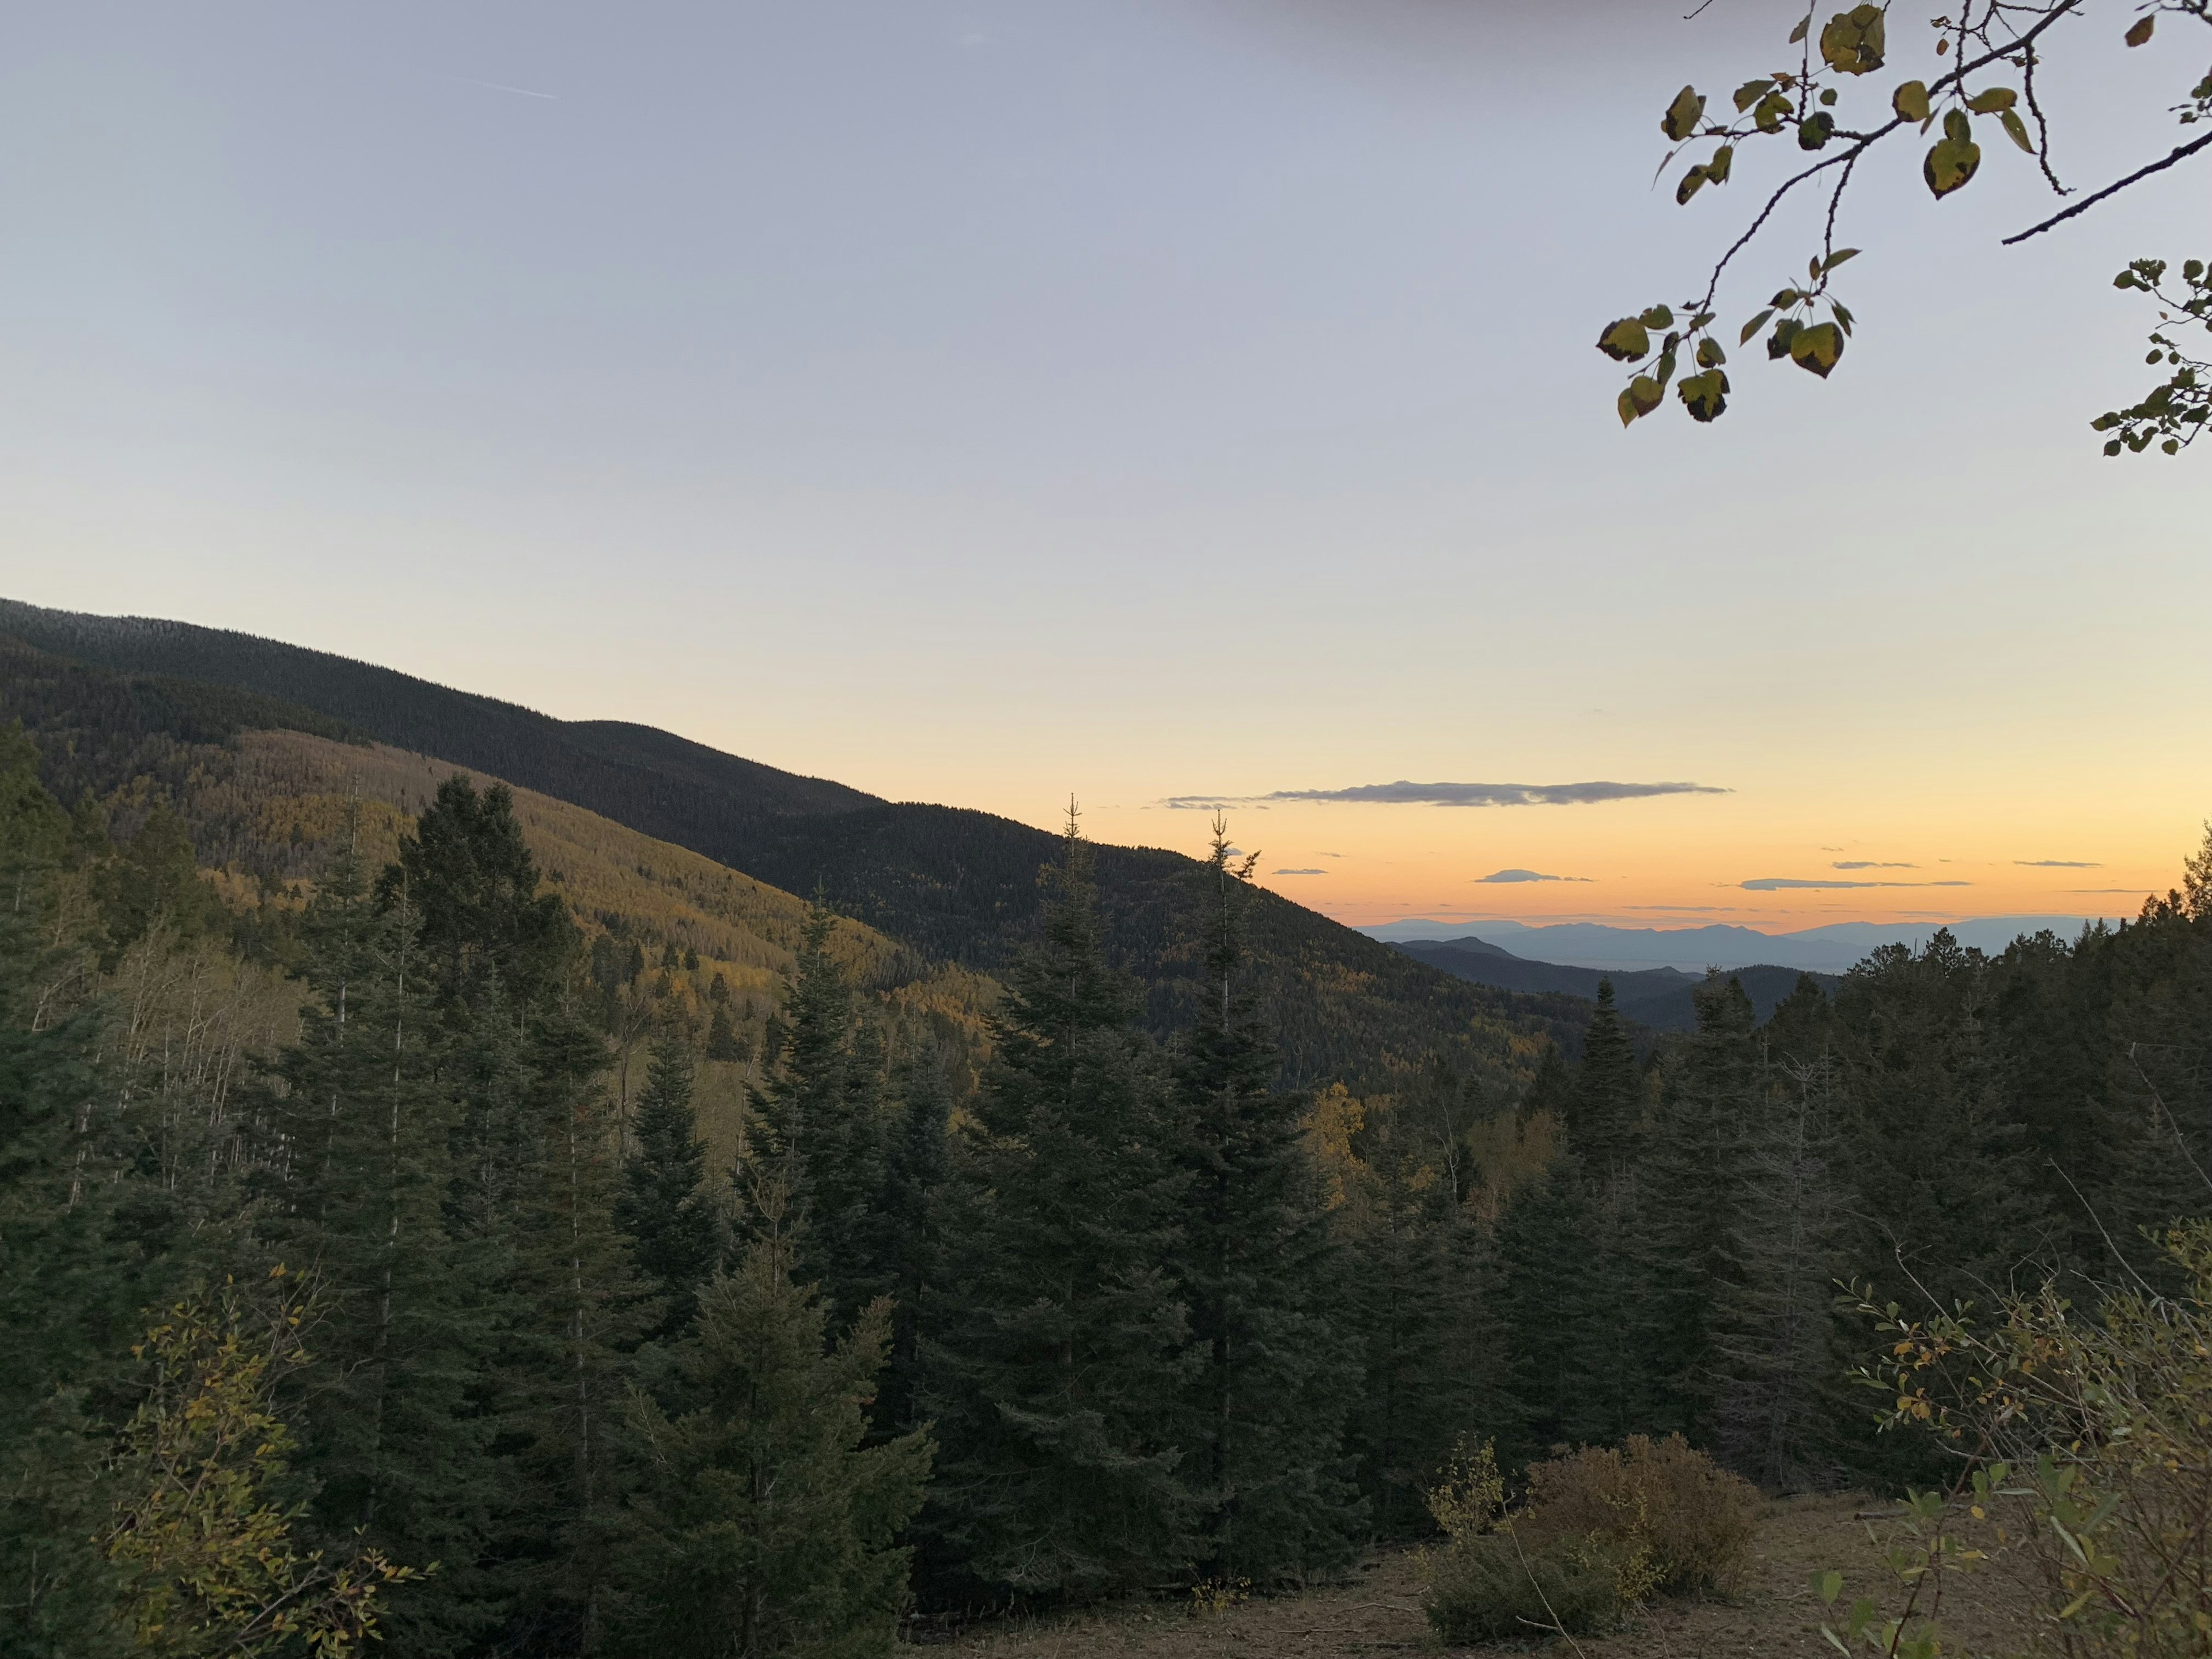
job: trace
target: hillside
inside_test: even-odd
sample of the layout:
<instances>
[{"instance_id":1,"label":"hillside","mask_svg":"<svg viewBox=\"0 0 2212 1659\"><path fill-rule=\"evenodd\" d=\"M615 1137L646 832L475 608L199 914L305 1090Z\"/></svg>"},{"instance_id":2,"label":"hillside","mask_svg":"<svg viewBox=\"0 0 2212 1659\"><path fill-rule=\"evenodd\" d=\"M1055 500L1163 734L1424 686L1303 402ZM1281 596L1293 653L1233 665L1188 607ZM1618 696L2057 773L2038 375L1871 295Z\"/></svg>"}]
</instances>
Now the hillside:
<instances>
[{"instance_id":1,"label":"hillside","mask_svg":"<svg viewBox=\"0 0 2212 1659\"><path fill-rule=\"evenodd\" d=\"M1692 1030L1696 1024L1692 992L1704 976L1668 967L1616 972L1522 958L1480 939L1405 941L1392 947L1468 981L1521 993L1556 994L1594 1000L1601 980L1611 979L1619 1010L1627 1018L1658 1030ZM1807 978L1832 994L1840 977L1770 964L1757 964L1729 970L1729 976L1741 983L1762 1022Z\"/></svg>"},{"instance_id":2,"label":"hillside","mask_svg":"<svg viewBox=\"0 0 2212 1659\"><path fill-rule=\"evenodd\" d=\"M46 652L124 673L228 687L333 721L342 730L497 776L746 873L788 893L823 893L837 908L929 957L995 975L1030 934L1041 905L1036 875L1058 846L1053 835L994 814L939 805L888 802L833 782L779 771L644 726L567 720L332 655L227 631L158 620L100 617L0 601L0 631ZM1275 1012L1286 1083L1378 1079L1432 1053L1499 1077L1524 1070L1547 1035L1573 1045L1579 1021L1572 1006L1531 1003L1445 975L1277 896L1257 891L1249 917L1259 992ZM1196 861L1163 849L1100 848L1097 872L1117 956L1150 986L1150 1019L1161 1030L1181 1023L1195 993L1196 956L1187 921L1195 903Z\"/></svg>"}]
</instances>

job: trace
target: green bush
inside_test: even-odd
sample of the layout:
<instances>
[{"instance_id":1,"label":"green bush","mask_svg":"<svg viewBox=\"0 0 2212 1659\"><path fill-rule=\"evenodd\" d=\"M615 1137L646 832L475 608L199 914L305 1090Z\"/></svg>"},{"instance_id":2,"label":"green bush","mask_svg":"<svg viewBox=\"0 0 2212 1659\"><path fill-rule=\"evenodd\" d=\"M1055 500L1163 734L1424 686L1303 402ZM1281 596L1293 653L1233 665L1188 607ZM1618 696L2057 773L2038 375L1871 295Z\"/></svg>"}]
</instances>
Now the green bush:
<instances>
[{"instance_id":1,"label":"green bush","mask_svg":"<svg viewBox=\"0 0 2212 1659\"><path fill-rule=\"evenodd\" d=\"M1531 1638L1549 1631L1577 1635L1600 1633L1617 1623L1619 1563L1603 1549L1556 1546L1524 1553L1510 1530L1462 1537L1427 1555L1423 1610L1438 1638L1455 1644Z\"/></svg>"}]
</instances>

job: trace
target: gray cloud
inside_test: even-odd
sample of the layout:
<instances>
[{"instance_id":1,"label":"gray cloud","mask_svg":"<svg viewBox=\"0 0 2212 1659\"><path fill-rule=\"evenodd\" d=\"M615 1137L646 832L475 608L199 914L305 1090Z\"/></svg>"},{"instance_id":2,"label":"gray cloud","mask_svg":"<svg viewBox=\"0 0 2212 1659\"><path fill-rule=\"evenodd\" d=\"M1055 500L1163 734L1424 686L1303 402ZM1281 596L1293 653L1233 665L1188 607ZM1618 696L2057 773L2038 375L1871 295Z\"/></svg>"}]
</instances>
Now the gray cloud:
<instances>
[{"instance_id":1,"label":"gray cloud","mask_svg":"<svg viewBox=\"0 0 2212 1659\"><path fill-rule=\"evenodd\" d=\"M1888 880L1860 880L1820 878L1808 879L1778 878L1765 878L1743 881L1738 884L1742 890L1755 891L1883 888L1961 887L1972 884L1966 881L1958 879L1916 882Z\"/></svg>"},{"instance_id":2,"label":"gray cloud","mask_svg":"<svg viewBox=\"0 0 2212 1659\"><path fill-rule=\"evenodd\" d=\"M1161 804L1175 810L1214 810L1228 805L1263 805L1274 802L1304 802L1465 806L1590 804L1597 802L1667 795L1732 793L1726 788L1689 782L1624 783L1601 781L1545 785L1401 781L1329 789L1280 790L1260 796L1240 798L1191 795L1168 799Z\"/></svg>"},{"instance_id":3,"label":"gray cloud","mask_svg":"<svg viewBox=\"0 0 2212 1659\"><path fill-rule=\"evenodd\" d=\"M1591 878L1566 877L1516 868L1498 870L1482 878L1474 878L1477 883L1496 884L1542 882L1587 882Z\"/></svg>"},{"instance_id":4,"label":"gray cloud","mask_svg":"<svg viewBox=\"0 0 2212 1659\"><path fill-rule=\"evenodd\" d=\"M1273 876L1322 876L1327 874L1327 871L1318 868L1279 868L1270 872Z\"/></svg>"},{"instance_id":5,"label":"gray cloud","mask_svg":"<svg viewBox=\"0 0 2212 1659\"><path fill-rule=\"evenodd\" d=\"M1832 868L1841 871L1875 869L1914 869L1919 867L1915 864L1905 862L1885 862L1864 860L1842 860L1832 863Z\"/></svg>"},{"instance_id":6,"label":"gray cloud","mask_svg":"<svg viewBox=\"0 0 2212 1659\"><path fill-rule=\"evenodd\" d=\"M2015 866L2024 867L2074 869L2089 869L2104 867L2100 862L2057 860L2017 860L2013 861Z\"/></svg>"},{"instance_id":7,"label":"gray cloud","mask_svg":"<svg viewBox=\"0 0 2212 1659\"><path fill-rule=\"evenodd\" d=\"M1625 906L1625 909L1674 913L1698 913L1734 912L1737 907L1713 905L1638 904Z\"/></svg>"}]
</instances>

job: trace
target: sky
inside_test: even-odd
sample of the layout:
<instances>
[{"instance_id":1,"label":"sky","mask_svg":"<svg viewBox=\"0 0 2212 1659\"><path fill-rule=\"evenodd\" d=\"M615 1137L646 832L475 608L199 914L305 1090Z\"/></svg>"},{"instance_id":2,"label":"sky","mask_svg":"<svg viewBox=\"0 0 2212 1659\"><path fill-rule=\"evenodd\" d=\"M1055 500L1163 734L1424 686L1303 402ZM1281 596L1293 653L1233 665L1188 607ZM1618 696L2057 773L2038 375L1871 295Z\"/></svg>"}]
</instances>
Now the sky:
<instances>
[{"instance_id":1,"label":"sky","mask_svg":"<svg viewBox=\"0 0 2212 1659\"><path fill-rule=\"evenodd\" d=\"M1658 114L1686 80L1718 93L1778 62L1791 5L1602 0L809 0L807 4L76 4L15 19L0 81L0 593L52 606L186 618L337 651L571 717L641 720L782 768L1053 824L1073 795L1095 838L1202 851L1217 805L1273 888L1353 923L1411 915L1763 926L2017 914L2124 915L2174 881L2212 804L2204 459L2101 458L2087 419L2146 391L2143 308L2109 284L2131 256L2205 251L2206 175L2179 169L2016 250L1998 241L2050 210L2026 158L1994 146L1971 187L1936 204L1908 152L1869 163L1840 222L1858 334L1829 382L1741 353L1729 416L1617 423L1618 370L1590 346L1610 318L1692 292L1788 150L1680 210L1657 188ZM2186 38L2130 54L2098 7L2043 79L2069 182L2101 185L2174 142L2161 111L2202 72ZM1811 222L1786 211L1723 298L1734 319L1801 270ZM1898 17L1892 58L1917 63L1925 31Z\"/></svg>"}]
</instances>

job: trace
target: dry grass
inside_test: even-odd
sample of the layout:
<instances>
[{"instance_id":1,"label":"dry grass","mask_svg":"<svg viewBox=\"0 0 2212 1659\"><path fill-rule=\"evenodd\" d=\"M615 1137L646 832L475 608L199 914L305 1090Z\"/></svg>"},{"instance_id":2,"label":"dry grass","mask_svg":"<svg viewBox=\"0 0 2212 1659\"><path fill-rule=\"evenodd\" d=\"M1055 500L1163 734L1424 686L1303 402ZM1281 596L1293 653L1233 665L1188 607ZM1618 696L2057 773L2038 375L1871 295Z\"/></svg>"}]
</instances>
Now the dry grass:
<instances>
[{"instance_id":1,"label":"dry grass","mask_svg":"<svg viewBox=\"0 0 2212 1659\"><path fill-rule=\"evenodd\" d=\"M1200 1659L1212 1656L1310 1656L1311 1659L1376 1654L1496 1654L1512 1648L1445 1648L1433 1638L1419 1608L1420 1584L1411 1552L1395 1552L1372 1559L1346 1584L1291 1597L1251 1601L1218 1615L1195 1616L1170 1603L1123 1606L1063 1619L1005 1621L968 1628L948 1650L1001 1659L1108 1659L1108 1656L1143 1656L1145 1659ZM1814 1573L1833 1567L1846 1574L1846 1594L1880 1593L1887 1583L1876 1546L1856 1515L1869 1509L1868 1499L1858 1497L1765 1502L1737 1595L1732 1600L1662 1602L1610 1637L1577 1639L1584 1659L1796 1659L1833 1652L1819 1634L1820 1605L1810 1584ZM1953 1580L1943 1610L1947 1653L2014 1656L2026 1650L2030 1627L2002 1580L1980 1577ZM1569 1656L1566 1644L1553 1644L1546 1651Z\"/></svg>"}]
</instances>

